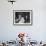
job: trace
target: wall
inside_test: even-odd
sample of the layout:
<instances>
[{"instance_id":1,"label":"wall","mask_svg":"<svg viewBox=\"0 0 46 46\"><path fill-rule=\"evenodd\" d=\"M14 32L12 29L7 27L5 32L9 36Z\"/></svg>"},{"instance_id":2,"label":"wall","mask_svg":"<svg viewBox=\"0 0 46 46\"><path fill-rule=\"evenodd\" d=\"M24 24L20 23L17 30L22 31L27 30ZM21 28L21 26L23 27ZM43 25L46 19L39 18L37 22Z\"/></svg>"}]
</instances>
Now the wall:
<instances>
[{"instance_id":1,"label":"wall","mask_svg":"<svg viewBox=\"0 0 46 46\"><path fill-rule=\"evenodd\" d=\"M17 36L18 32L25 32L31 35L31 38L34 40L38 40L36 41L44 40L42 41L46 40L46 0L17 0L16 3L15 2L13 6L10 2L9 2L6 0L0 0L0 40L12 40L10 39L14 40L15 40L15 39ZM14 26L13 23L13 9L16 10L33 10L33 25L31 26Z\"/></svg>"}]
</instances>

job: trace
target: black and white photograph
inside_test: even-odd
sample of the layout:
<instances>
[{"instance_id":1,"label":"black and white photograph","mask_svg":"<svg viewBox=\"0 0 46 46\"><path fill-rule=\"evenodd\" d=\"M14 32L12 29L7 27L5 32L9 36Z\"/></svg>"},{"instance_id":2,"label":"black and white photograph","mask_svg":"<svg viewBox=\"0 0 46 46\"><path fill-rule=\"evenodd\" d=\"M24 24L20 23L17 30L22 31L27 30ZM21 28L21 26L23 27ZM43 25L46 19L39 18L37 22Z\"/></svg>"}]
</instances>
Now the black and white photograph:
<instances>
[{"instance_id":1,"label":"black and white photograph","mask_svg":"<svg viewBox=\"0 0 46 46\"><path fill-rule=\"evenodd\" d=\"M14 10L13 13L13 21L14 23L12 24L31 24L32 22L32 17L31 19L32 15L32 10Z\"/></svg>"}]
</instances>

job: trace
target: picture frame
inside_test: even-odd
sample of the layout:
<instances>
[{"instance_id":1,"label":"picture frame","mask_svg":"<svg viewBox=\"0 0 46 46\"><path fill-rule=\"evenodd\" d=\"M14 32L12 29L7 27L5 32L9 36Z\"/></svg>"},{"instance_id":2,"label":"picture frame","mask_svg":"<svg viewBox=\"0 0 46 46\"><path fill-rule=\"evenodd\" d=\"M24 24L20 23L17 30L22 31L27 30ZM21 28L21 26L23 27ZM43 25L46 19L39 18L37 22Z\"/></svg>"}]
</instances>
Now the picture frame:
<instances>
[{"instance_id":1,"label":"picture frame","mask_svg":"<svg viewBox=\"0 0 46 46\"><path fill-rule=\"evenodd\" d=\"M33 19L33 14L32 10L13 10L13 25L32 25L33 24L33 20L32 17Z\"/></svg>"}]
</instances>

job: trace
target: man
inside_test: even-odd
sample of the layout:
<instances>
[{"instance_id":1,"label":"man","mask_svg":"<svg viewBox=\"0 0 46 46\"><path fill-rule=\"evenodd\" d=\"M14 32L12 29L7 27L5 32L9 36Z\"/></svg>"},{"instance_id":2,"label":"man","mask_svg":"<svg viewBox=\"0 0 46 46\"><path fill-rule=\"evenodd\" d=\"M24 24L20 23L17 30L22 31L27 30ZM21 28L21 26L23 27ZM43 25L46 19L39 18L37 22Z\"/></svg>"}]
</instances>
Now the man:
<instances>
[{"instance_id":1,"label":"man","mask_svg":"<svg viewBox=\"0 0 46 46\"><path fill-rule=\"evenodd\" d=\"M19 23L24 23L24 17L21 16L23 15L19 15L19 21L20 19Z\"/></svg>"},{"instance_id":2,"label":"man","mask_svg":"<svg viewBox=\"0 0 46 46\"><path fill-rule=\"evenodd\" d=\"M17 20L16 18L16 22L22 24L20 23L24 23L24 21L25 21L23 16L20 14L19 13Z\"/></svg>"}]
</instances>

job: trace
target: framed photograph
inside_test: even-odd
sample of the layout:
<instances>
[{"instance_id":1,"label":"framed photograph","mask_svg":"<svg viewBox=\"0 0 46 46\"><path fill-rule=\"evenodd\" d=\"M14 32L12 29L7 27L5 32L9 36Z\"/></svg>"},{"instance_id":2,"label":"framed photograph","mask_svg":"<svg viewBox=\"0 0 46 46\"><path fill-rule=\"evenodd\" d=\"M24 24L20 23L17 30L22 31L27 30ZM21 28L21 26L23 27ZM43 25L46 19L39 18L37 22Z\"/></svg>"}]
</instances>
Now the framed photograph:
<instances>
[{"instance_id":1,"label":"framed photograph","mask_svg":"<svg viewBox=\"0 0 46 46\"><path fill-rule=\"evenodd\" d=\"M32 10L13 10L13 24L16 25L30 25L28 24L32 25Z\"/></svg>"}]
</instances>

